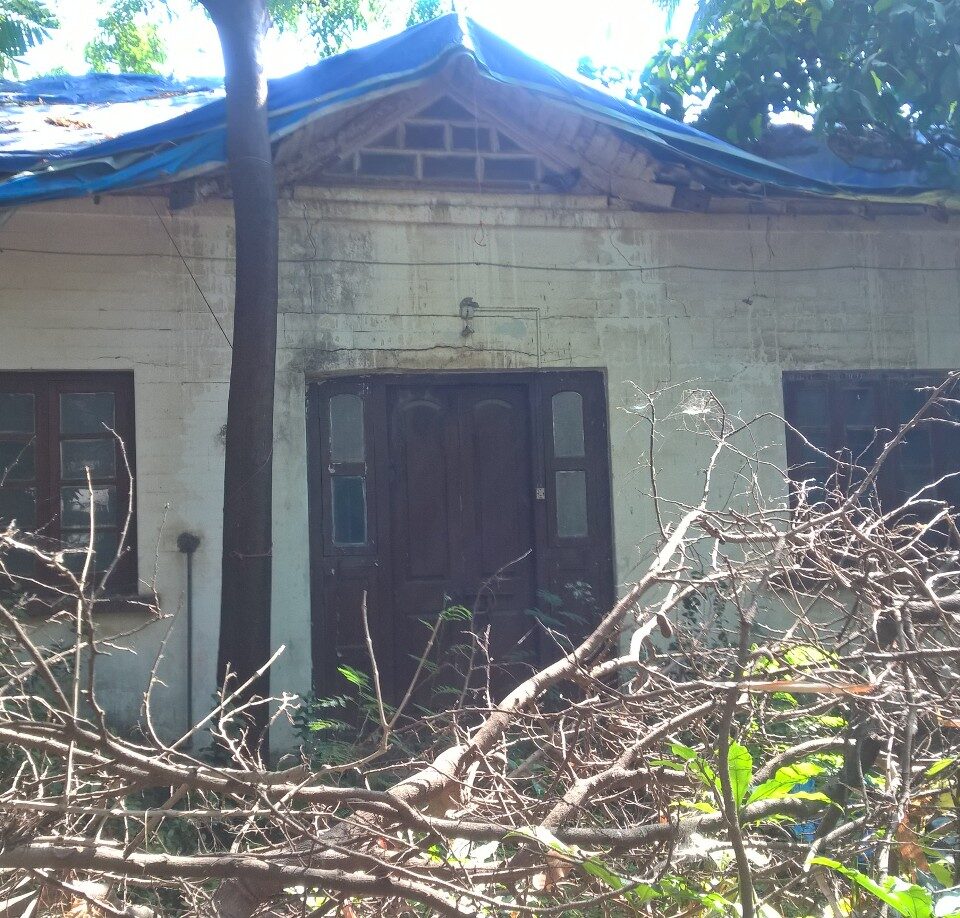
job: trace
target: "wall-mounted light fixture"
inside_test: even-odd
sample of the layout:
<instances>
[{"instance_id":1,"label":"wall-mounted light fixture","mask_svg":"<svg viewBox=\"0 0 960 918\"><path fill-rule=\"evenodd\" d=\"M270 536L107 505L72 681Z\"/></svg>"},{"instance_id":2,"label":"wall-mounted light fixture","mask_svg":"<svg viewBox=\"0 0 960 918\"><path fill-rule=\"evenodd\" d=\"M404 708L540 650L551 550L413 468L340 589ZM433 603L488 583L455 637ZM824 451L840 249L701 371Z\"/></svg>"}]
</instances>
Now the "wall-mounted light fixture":
<instances>
[{"instance_id":1,"label":"wall-mounted light fixture","mask_svg":"<svg viewBox=\"0 0 960 918\"><path fill-rule=\"evenodd\" d=\"M461 337L466 338L474 333L474 329L471 324L472 319L475 317L480 307L477 301L472 297L463 297L459 305L459 315L464 324L461 333Z\"/></svg>"}]
</instances>

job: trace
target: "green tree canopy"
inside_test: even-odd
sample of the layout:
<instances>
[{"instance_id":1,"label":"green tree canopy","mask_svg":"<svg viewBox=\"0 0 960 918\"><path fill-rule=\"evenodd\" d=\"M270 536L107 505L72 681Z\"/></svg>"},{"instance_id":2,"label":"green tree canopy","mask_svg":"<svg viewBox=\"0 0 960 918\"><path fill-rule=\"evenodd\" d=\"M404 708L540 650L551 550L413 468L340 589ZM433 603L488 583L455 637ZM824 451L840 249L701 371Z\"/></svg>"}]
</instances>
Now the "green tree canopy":
<instances>
[{"instance_id":1,"label":"green tree canopy","mask_svg":"<svg viewBox=\"0 0 960 918\"><path fill-rule=\"evenodd\" d=\"M42 0L0 0L0 77L9 74L16 75L16 60L28 50L48 37L49 31L57 26L57 19Z\"/></svg>"},{"instance_id":2,"label":"green tree canopy","mask_svg":"<svg viewBox=\"0 0 960 918\"><path fill-rule=\"evenodd\" d=\"M102 72L109 70L112 64L122 72L155 73L166 60L166 50L157 25L149 19L150 13L157 13L150 0L114 0L97 23L98 31L93 40L85 46L84 57L93 71Z\"/></svg>"},{"instance_id":3,"label":"green tree canopy","mask_svg":"<svg viewBox=\"0 0 960 918\"><path fill-rule=\"evenodd\" d=\"M702 129L741 145L760 138L772 114L787 113L812 116L816 130L829 134L842 132L854 141L882 142L890 153L906 158L954 142L960 133L960 0L701 0L686 41L668 40L642 71L628 75L582 62L580 71L610 84L627 85L629 98L677 119L695 120Z\"/></svg>"},{"instance_id":4,"label":"green tree canopy","mask_svg":"<svg viewBox=\"0 0 960 918\"><path fill-rule=\"evenodd\" d=\"M452 0L410 0L398 6L379 0L270 0L269 5L274 26L280 31L306 32L312 37L321 56L328 56L343 51L353 36L376 23L389 24L396 13L407 26L434 18L450 10ZM171 16L166 0L112 0L98 22L98 33L85 48L85 58L95 71L117 69L124 72L155 73L167 59L167 50L161 31L155 23L161 16Z\"/></svg>"},{"instance_id":5,"label":"green tree canopy","mask_svg":"<svg viewBox=\"0 0 960 918\"><path fill-rule=\"evenodd\" d=\"M389 24L394 20L410 26L435 18L452 10L452 0L407 0L397 5L381 0L270 0L269 5L274 26L280 31L306 32L313 38L322 57L343 51L353 36L377 23ZM113 70L136 73L157 73L168 60L168 52L161 24L164 19L175 21L167 0L104 0L96 31L84 48L84 58L94 72ZM44 0L0 0L0 76L16 74L16 60L31 48L46 40L59 24L56 16Z\"/></svg>"}]
</instances>

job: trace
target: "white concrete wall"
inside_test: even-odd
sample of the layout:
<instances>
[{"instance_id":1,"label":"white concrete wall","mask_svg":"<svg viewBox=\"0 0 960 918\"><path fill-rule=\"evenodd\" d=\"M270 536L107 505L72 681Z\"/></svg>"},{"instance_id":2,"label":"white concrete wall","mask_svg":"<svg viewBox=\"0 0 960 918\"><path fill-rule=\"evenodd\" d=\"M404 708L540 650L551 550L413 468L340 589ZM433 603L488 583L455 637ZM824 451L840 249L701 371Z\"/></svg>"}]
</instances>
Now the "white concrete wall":
<instances>
[{"instance_id":1,"label":"white concrete wall","mask_svg":"<svg viewBox=\"0 0 960 918\"><path fill-rule=\"evenodd\" d=\"M303 691L309 687L310 664L304 389L307 375L355 369L461 369L604 367L609 381L618 576L629 581L653 530L640 464L646 460L646 438L623 407L633 401L632 383L648 389L665 384L712 387L733 409L748 415L781 408L781 371L802 368L945 368L960 365L960 224L923 217L767 217L636 213L608 208L605 200L341 190L304 192L283 204L275 472L274 644L289 648L274 672L275 690ZM196 560L195 705L203 707L213 693L217 643L221 480L229 348L160 222L165 220L206 298L230 334L232 229L229 203L209 203L170 216L162 198L119 197L18 209L0 228L0 369L133 369L136 378L139 576L156 583L166 612L181 606L186 579L175 536L186 528L203 536ZM120 719L135 720L145 676L166 626L151 625L137 639L138 656L117 655L101 664L101 689ZM186 723L183 628L179 622L169 643L155 715L163 729L177 730ZM686 437L661 441L662 485L674 494L692 493L700 464ZM482 305L473 336L463 341L457 304L469 294ZM771 459L783 462L782 430L770 423L757 432ZM138 620L128 615L103 626L128 628Z\"/></svg>"}]
</instances>

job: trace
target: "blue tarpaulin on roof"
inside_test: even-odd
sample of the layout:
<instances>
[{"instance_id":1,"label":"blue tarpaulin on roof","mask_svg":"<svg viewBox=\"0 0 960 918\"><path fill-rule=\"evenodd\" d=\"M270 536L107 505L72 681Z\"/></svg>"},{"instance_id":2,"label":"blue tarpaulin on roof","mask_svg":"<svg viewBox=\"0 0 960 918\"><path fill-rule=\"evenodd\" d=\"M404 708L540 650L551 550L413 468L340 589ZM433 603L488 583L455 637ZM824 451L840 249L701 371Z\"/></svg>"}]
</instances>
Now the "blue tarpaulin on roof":
<instances>
[{"instance_id":1,"label":"blue tarpaulin on roof","mask_svg":"<svg viewBox=\"0 0 960 918\"><path fill-rule=\"evenodd\" d=\"M470 55L482 78L523 87L613 127L668 156L738 179L788 193L949 204L958 200L941 173L936 179L918 172L870 170L831 156L808 157L792 165L760 158L693 128L569 78L524 53L473 21L452 13L371 45L327 59L292 75L269 82L269 121L272 138L279 139L312 120L338 108L404 89L429 79L455 55ZM225 161L225 106L220 87L212 81L165 85L161 78L122 76L34 80L27 83L0 83L0 176L0 206L128 189L199 175L221 167Z\"/></svg>"}]
</instances>

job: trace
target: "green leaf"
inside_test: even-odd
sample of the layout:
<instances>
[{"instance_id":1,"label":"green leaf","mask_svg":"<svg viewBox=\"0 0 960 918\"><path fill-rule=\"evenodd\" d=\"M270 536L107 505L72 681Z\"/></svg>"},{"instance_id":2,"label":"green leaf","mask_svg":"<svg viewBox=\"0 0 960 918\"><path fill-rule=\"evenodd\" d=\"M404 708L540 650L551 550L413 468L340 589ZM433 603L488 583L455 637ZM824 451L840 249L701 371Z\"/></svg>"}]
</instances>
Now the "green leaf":
<instances>
[{"instance_id":1,"label":"green leaf","mask_svg":"<svg viewBox=\"0 0 960 918\"><path fill-rule=\"evenodd\" d=\"M784 795L784 798L789 799L807 800L824 803L835 806L835 802L829 796L822 792L816 791L795 791Z\"/></svg>"},{"instance_id":2,"label":"green leaf","mask_svg":"<svg viewBox=\"0 0 960 918\"><path fill-rule=\"evenodd\" d=\"M471 610L461 605L451 605L443 609L441 613L441 618L445 621L468 621L472 618L472 614Z\"/></svg>"},{"instance_id":3,"label":"green leaf","mask_svg":"<svg viewBox=\"0 0 960 918\"><path fill-rule=\"evenodd\" d=\"M943 860L929 861L929 870L938 883L945 887L949 887L953 885L953 875L949 865Z\"/></svg>"},{"instance_id":4,"label":"green leaf","mask_svg":"<svg viewBox=\"0 0 960 918\"><path fill-rule=\"evenodd\" d=\"M715 814L720 812L715 806L705 801L695 801L691 802L687 801L680 801L679 806L689 809L693 809L708 814Z\"/></svg>"},{"instance_id":5,"label":"green leaf","mask_svg":"<svg viewBox=\"0 0 960 918\"><path fill-rule=\"evenodd\" d=\"M925 777L933 777L952 765L957 761L953 758L944 758L931 765L925 772Z\"/></svg>"},{"instance_id":6,"label":"green leaf","mask_svg":"<svg viewBox=\"0 0 960 918\"><path fill-rule=\"evenodd\" d=\"M345 665L338 666L338 671L342 677L352 684L364 689L369 683L369 677L364 673L352 667Z\"/></svg>"},{"instance_id":7,"label":"green leaf","mask_svg":"<svg viewBox=\"0 0 960 918\"><path fill-rule=\"evenodd\" d=\"M727 762L733 798L739 807L752 780L753 772L753 759L748 749L735 741L728 749Z\"/></svg>"},{"instance_id":8,"label":"green leaf","mask_svg":"<svg viewBox=\"0 0 960 918\"><path fill-rule=\"evenodd\" d=\"M698 757L698 753L692 748L679 743L674 742L669 745L672 753L685 761L690 761L695 759Z\"/></svg>"},{"instance_id":9,"label":"green leaf","mask_svg":"<svg viewBox=\"0 0 960 918\"><path fill-rule=\"evenodd\" d=\"M928 891L917 885L908 883L896 877L888 877L880 884L867 875L857 870L846 867L836 861L823 857L814 857L811 863L828 867L846 877L888 905L905 918L935 918L932 900Z\"/></svg>"},{"instance_id":10,"label":"green leaf","mask_svg":"<svg viewBox=\"0 0 960 918\"><path fill-rule=\"evenodd\" d=\"M692 748L679 743L671 743L671 751L680 758L688 763L690 773L695 775L707 789L719 792L719 784L716 774L710 764Z\"/></svg>"},{"instance_id":11,"label":"green leaf","mask_svg":"<svg viewBox=\"0 0 960 918\"><path fill-rule=\"evenodd\" d=\"M773 777L762 783L753 790L747 802L752 803L776 797L783 797L790 793L793 787L823 773L824 769L820 766L812 762L801 762L785 766L777 770Z\"/></svg>"},{"instance_id":12,"label":"green leaf","mask_svg":"<svg viewBox=\"0 0 960 918\"><path fill-rule=\"evenodd\" d=\"M624 886L624 880L610 870L598 860L593 857L582 862L581 865L585 872L599 879L612 889L619 890Z\"/></svg>"}]
</instances>

